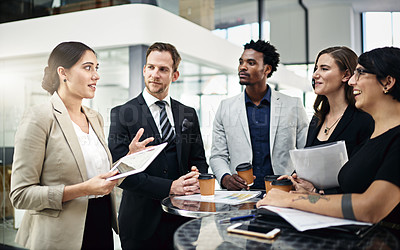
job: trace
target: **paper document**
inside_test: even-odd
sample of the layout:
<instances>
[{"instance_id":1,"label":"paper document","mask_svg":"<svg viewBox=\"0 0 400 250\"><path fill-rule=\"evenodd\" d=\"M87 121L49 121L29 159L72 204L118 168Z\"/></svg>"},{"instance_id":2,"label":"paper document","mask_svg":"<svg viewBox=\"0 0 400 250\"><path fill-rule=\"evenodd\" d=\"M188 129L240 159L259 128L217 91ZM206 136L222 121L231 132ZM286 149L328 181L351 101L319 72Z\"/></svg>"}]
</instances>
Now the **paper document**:
<instances>
[{"instance_id":1,"label":"paper document","mask_svg":"<svg viewBox=\"0 0 400 250\"><path fill-rule=\"evenodd\" d=\"M110 171L115 171L113 170L118 169L119 173L117 175L107 178L107 180L113 180L125 177L134 174L144 171L158 155L165 147L168 143L166 142L159 145L150 147L142 151L128 155L120 159L113 167Z\"/></svg>"},{"instance_id":2,"label":"paper document","mask_svg":"<svg viewBox=\"0 0 400 250\"><path fill-rule=\"evenodd\" d=\"M373 224L368 223L350 220L344 219L307 212L295 209L270 206L261 206L260 209L267 209L278 214L299 231L304 231L314 229L324 228L333 226L350 225L360 225L369 226Z\"/></svg>"},{"instance_id":3,"label":"paper document","mask_svg":"<svg viewBox=\"0 0 400 250\"><path fill-rule=\"evenodd\" d=\"M348 160L346 147L344 141L340 141L336 142L302 149L289 150L290 156L295 168L298 177L306 180L312 182L314 186L320 189L334 188L339 186L338 179L338 174L341 168Z\"/></svg>"},{"instance_id":4,"label":"paper document","mask_svg":"<svg viewBox=\"0 0 400 250\"><path fill-rule=\"evenodd\" d=\"M261 194L261 192L259 191L231 191L217 190L216 189L215 194L213 199L206 198L208 199L202 199L200 194L189 195L183 196L176 196L173 198L182 200L201 201L220 203L223 203L233 205L239 204L252 198L254 198Z\"/></svg>"}]
</instances>

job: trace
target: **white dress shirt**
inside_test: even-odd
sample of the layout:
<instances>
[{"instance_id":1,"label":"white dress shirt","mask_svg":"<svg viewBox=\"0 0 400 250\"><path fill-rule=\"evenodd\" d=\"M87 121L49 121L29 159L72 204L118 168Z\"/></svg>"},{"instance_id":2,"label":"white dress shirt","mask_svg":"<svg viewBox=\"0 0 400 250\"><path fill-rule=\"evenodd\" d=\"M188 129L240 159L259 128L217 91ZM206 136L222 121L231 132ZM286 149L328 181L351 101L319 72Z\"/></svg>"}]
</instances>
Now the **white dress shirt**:
<instances>
[{"instance_id":1,"label":"white dress shirt","mask_svg":"<svg viewBox=\"0 0 400 250\"><path fill-rule=\"evenodd\" d=\"M90 123L89 124L89 133L87 134L81 130L79 126L73 122L72 123L78 138L85 161L88 179L90 179L100 174L108 173L109 169L110 163L105 149L99 140ZM87 197L90 198L102 197L102 195L91 195Z\"/></svg>"}]
</instances>

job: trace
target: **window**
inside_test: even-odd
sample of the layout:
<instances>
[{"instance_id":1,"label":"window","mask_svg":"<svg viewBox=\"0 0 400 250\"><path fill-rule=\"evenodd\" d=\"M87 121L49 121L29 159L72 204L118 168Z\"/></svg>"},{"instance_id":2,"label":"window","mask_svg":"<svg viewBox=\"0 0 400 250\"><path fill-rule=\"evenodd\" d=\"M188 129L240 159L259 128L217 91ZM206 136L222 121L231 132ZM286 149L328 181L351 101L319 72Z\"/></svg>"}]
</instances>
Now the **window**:
<instances>
[{"instance_id":1,"label":"window","mask_svg":"<svg viewBox=\"0 0 400 250\"><path fill-rule=\"evenodd\" d=\"M363 30L364 35L363 40L364 48L364 52L371 50L375 48L386 46L393 46L400 47L400 12L365 12L363 15Z\"/></svg>"}]
</instances>

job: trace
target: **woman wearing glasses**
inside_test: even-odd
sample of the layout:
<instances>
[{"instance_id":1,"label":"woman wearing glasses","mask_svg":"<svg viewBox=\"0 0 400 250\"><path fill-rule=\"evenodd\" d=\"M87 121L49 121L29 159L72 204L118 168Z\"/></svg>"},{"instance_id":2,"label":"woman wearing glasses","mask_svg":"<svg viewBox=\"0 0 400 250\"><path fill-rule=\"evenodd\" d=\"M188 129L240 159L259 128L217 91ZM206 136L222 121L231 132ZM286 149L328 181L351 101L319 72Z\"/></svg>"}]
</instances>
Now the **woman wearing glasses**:
<instances>
[{"instance_id":1,"label":"woman wearing glasses","mask_svg":"<svg viewBox=\"0 0 400 250\"><path fill-rule=\"evenodd\" d=\"M400 226L400 100L400 48L386 47L363 53L359 58L356 70L349 82L355 96L355 106L369 113L375 121L375 127L371 136L366 142L341 169L338 178L340 186L345 194L327 195L286 193L276 189L271 190L265 198L258 202L257 206L264 205L270 205L295 208L336 217L376 223L383 220L383 224L393 229L399 238Z\"/></svg>"},{"instance_id":2,"label":"woman wearing glasses","mask_svg":"<svg viewBox=\"0 0 400 250\"><path fill-rule=\"evenodd\" d=\"M313 76L313 85L314 91L317 95L314 105L314 109L315 113L310 123L307 136L306 147L314 146L344 140L349 158L352 156L369 137L373 133L374 121L370 115L358 109L354 105L355 101L352 87L347 84L353 73L357 64L357 55L349 48L342 46L336 46L322 50L317 56ZM335 188L326 190L318 190L310 183L299 178L294 173L292 180L297 190L305 190L311 192L319 192L327 194L340 193L340 189Z\"/></svg>"}]
</instances>

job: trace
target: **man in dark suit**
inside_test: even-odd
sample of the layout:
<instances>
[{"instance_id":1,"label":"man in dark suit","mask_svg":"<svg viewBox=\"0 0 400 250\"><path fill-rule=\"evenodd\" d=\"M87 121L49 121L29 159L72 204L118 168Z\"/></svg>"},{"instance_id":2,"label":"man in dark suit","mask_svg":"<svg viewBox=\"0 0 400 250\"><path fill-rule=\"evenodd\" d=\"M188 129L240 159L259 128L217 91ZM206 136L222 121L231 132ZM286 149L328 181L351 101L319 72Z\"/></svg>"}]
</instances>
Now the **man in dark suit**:
<instances>
[{"instance_id":1,"label":"man in dark suit","mask_svg":"<svg viewBox=\"0 0 400 250\"><path fill-rule=\"evenodd\" d=\"M142 93L126 103L111 110L111 123L108 143L114 160L115 161L136 149L142 148L146 145L157 145L168 140L168 145L144 172L127 177L120 185L123 190L119 213L120 237L123 249L173 249L173 232L187 219L162 212L160 201L171 194L182 195L192 194L199 191L198 176L198 171L206 173L208 168L206 161L200 130L198 118L194 109L184 105L170 97L168 93L170 84L178 79L179 75L178 67L181 58L175 47L171 44L161 43L155 43L148 48L146 56L146 63L143 69L144 80L146 86ZM148 138L139 142L140 137Z\"/></svg>"}]
</instances>

